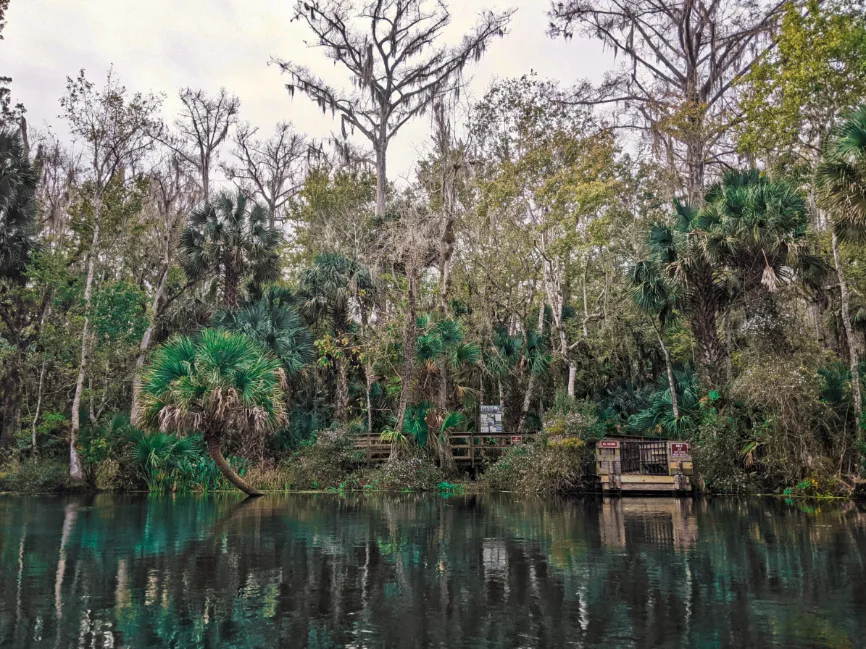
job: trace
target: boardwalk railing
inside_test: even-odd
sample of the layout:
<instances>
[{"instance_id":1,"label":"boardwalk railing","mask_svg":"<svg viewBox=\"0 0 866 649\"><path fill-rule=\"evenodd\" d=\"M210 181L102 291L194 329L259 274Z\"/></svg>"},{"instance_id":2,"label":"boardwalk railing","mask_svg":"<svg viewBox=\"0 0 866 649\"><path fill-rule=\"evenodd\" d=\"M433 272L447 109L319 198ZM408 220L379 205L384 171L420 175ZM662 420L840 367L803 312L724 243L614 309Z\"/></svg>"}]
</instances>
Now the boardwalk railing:
<instances>
[{"instance_id":1,"label":"boardwalk railing","mask_svg":"<svg viewBox=\"0 0 866 649\"><path fill-rule=\"evenodd\" d=\"M449 440L455 462L460 466L466 466L473 467L482 465L486 462L494 462L510 446L523 443L525 436L509 433L449 432ZM361 434L355 438L355 449L364 453L364 461L368 464L378 464L386 462L390 455L391 447L390 443L381 441L378 435Z\"/></svg>"}]
</instances>

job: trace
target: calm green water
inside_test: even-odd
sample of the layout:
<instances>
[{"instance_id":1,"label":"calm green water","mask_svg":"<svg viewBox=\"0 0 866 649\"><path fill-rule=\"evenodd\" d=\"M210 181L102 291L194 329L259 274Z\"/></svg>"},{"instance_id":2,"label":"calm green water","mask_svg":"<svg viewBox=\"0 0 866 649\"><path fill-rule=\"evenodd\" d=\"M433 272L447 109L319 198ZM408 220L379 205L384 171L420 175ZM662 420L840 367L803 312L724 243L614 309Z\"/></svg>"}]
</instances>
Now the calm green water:
<instances>
[{"instance_id":1,"label":"calm green water","mask_svg":"<svg viewBox=\"0 0 866 649\"><path fill-rule=\"evenodd\" d=\"M36 647L224 648L441 647L866 647L866 514L853 504L809 510L775 500L525 500L503 497L462 497L295 495L241 501L233 497L0 497L0 648L17 649Z\"/></svg>"}]
</instances>

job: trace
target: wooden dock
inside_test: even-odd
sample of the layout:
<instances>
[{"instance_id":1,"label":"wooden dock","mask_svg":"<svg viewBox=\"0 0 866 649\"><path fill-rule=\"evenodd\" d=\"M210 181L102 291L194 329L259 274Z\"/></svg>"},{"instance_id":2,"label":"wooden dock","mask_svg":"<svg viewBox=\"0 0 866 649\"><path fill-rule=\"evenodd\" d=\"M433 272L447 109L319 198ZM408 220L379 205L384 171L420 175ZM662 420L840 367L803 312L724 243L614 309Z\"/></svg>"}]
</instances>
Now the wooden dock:
<instances>
[{"instance_id":1,"label":"wooden dock","mask_svg":"<svg viewBox=\"0 0 866 649\"><path fill-rule=\"evenodd\" d=\"M460 467L473 468L496 461L509 446L523 443L524 436L511 433L493 433L451 432L448 437L455 463ZM390 455L391 443L380 441L379 435L362 434L357 436L355 440L355 449L363 452L364 462L369 465L374 465L386 463Z\"/></svg>"}]
</instances>

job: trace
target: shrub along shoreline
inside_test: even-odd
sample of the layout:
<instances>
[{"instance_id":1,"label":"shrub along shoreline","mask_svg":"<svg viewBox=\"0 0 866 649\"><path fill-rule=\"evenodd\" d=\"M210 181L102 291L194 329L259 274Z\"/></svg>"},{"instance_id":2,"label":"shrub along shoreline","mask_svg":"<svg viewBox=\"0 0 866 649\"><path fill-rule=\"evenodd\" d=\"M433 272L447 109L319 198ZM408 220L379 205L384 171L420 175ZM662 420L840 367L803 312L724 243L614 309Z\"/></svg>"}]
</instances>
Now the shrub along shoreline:
<instances>
[{"instance_id":1,"label":"shrub along shoreline","mask_svg":"<svg viewBox=\"0 0 866 649\"><path fill-rule=\"evenodd\" d=\"M230 457L231 464L252 487L265 493L390 492L423 492L456 493L505 492L529 495L581 494L600 493L594 474L593 445L577 435L540 433L531 437L526 444L510 447L474 479L464 472L446 472L438 465L436 456L429 448L409 447L398 457L380 466L366 466L349 433L331 430L322 433L280 461L251 462ZM58 458L25 458L7 463L0 471L0 493L23 494L60 494L106 492L194 493L203 494L230 491L234 489L199 447L202 441L196 437L163 439L154 433L152 438L137 431L123 434L129 446L115 456L85 463L87 479L84 484L70 480L66 463ZM709 484L702 472L706 459L697 452L697 495L768 495L794 497L858 497L862 494L853 489L844 490L837 483L808 478L793 486L770 489L752 473L738 482ZM734 483L737 489L719 488Z\"/></svg>"}]
</instances>

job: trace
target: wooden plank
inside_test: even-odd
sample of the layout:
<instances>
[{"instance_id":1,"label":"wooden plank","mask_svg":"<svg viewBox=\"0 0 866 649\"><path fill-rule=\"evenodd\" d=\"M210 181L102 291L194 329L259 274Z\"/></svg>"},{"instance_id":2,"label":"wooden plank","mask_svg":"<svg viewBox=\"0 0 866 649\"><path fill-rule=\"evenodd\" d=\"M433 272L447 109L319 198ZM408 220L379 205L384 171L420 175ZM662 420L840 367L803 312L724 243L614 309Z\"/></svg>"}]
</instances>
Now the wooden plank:
<instances>
[{"instance_id":1,"label":"wooden plank","mask_svg":"<svg viewBox=\"0 0 866 649\"><path fill-rule=\"evenodd\" d=\"M665 475L654 475L632 474L622 474L620 477L622 483L646 483L673 484L675 480L675 476Z\"/></svg>"}]
</instances>

